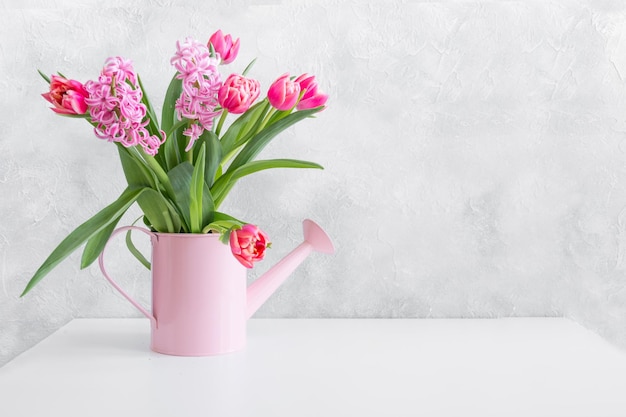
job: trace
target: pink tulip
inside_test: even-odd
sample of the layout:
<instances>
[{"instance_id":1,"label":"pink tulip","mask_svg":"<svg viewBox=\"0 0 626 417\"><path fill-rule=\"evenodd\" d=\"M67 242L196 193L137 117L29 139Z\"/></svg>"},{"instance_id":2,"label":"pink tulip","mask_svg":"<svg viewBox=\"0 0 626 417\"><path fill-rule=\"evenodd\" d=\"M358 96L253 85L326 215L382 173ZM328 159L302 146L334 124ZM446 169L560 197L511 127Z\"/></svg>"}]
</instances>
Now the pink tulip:
<instances>
[{"instance_id":1,"label":"pink tulip","mask_svg":"<svg viewBox=\"0 0 626 417\"><path fill-rule=\"evenodd\" d=\"M234 43L230 34L224 36L221 30L219 30L210 37L209 42L207 46L212 45L214 50L218 53L221 59L221 64L228 64L235 60L238 54L240 42L238 38Z\"/></svg>"},{"instance_id":2,"label":"pink tulip","mask_svg":"<svg viewBox=\"0 0 626 417\"><path fill-rule=\"evenodd\" d=\"M74 80L69 80L56 75L52 75L50 85L50 92L41 95L48 101L55 106L50 109L59 114L65 114L72 115L85 114L88 107L85 101L86 98L89 98L89 94L85 89L82 83Z\"/></svg>"},{"instance_id":3,"label":"pink tulip","mask_svg":"<svg viewBox=\"0 0 626 417\"><path fill-rule=\"evenodd\" d=\"M238 114L244 113L258 97L260 93L260 83L256 80L251 79L235 74L231 74L226 80L220 89L218 95L218 101L222 107L231 113Z\"/></svg>"},{"instance_id":4,"label":"pink tulip","mask_svg":"<svg viewBox=\"0 0 626 417\"><path fill-rule=\"evenodd\" d=\"M318 85L314 76L305 73L295 79L295 82L299 84L301 91L305 91L301 99L297 105L297 110L303 110L323 106L328 99L328 95L318 90Z\"/></svg>"},{"instance_id":5,"label":"pink tulip","mask_svg":"<svg viewBox=\"0 0 626 417\"><path fill-rule=\"evenodd\" d=\"M253 263L263 259L266 249L269 245L268 239L265 233L256 226L251 224L246 224L241 229L232 231L230 235L230 245L232 253L239 262L247 268L253 268Z\"/></svg>"},{"instance_id":6,"label":"pink tulip","mask_svg":"<svg viewBox=\"0 0 626 417\"><path fill-rule=\"evenodd\" d=\"M267 94L268 99L271 105L275 108L282 111L292 109L296 104L300 94L300 84L290 80L289 74L284 74L275 81L270 87Z\"/></svg>"}]
</instances>

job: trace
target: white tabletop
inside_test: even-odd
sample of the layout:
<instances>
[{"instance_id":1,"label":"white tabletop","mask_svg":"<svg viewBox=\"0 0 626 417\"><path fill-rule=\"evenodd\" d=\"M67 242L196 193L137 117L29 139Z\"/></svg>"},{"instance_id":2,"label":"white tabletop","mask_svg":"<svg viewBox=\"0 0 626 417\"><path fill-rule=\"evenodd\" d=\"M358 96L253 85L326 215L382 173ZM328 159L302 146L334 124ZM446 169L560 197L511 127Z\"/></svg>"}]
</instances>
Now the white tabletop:
<instances>
[{"instance_id":1,"label":"white tabletop","mask_svg":"<svg viewBox=\"0 0 626 417\"><path fill-rule=\"evenodd\" d=\"M252 319L248 326L248 346L244 352L213 357L193 358L166 356L149 351L149 322L145 319L79 319L73 321L39 344L0 369L0 416L78 416L82 417L117 416L273 416L522 416L527 417L626 416L626 353L567 319L516 318L484 320L476 319Z\"/></svg>"}]
</instances>

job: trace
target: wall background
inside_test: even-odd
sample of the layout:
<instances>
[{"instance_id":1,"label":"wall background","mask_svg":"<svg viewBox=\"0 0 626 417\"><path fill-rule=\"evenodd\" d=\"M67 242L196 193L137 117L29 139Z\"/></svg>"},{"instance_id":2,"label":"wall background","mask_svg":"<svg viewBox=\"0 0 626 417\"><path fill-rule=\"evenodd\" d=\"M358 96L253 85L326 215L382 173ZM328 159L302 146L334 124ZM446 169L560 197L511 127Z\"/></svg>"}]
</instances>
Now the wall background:
<instances>
[{"instance_id":1,"label":"wall background","mask_svg":"<svg viewBox=\"0 0 626 417\"><path fill-rule=\"evenodd\" d=\"M241 181L224 209L262 226L275 241L267 262L256 267L261 273L300 241L300 220L309 216L326 227L339 249L334 257L312 256L257 315L264 317L445 317L568 316L626 347L626 91L626 6L620 1L297 1L203 2L155 0L138 2L75 0L22 0L19 6L1 6L0 45L0 332L0 366L74 317L138 317L138 313L108 286L96 266L79 271L79 252L61 264L26 298L17 298L27 281L60 240L83 221L114 200L125 186L114 146L96 139L85 122L54 116L39 94L47 90L36 69L85 81L96 76L107 56L119 55L132 59L154 103L160 103L173 72L169 62L176 41L189 35L205 42L218 27L241 38L240 58L223 72L241 71L253 57L259 58L251 74L259 79L264 89L281 73L315 73L331 97L328 110L281 135L264 153L264 157L291 157L318 161L326 171L269 171ZM112 273L147 304L150 282L144 270L134 265L119 241L110 254ZM140 213L136 210L127 219L129 223Z\"/></svg>"}]
</instances>

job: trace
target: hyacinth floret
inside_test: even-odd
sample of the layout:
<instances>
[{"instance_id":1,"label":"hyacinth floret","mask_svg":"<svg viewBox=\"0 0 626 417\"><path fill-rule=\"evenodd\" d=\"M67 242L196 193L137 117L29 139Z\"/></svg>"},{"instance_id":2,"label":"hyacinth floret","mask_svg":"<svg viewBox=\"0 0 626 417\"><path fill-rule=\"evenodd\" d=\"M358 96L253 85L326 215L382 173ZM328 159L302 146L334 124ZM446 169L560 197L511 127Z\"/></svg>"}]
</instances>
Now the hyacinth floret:
<instances>
[{"instance_id":1,"label":"hyacinth floret","mask_svg":"<svg viewBox=\"0 0 626 417\"><path fill-rule=\"evenodd\" d=\"M165 139L165 134L161 131L161 137L149 133L146 127L149 123L146 106L141 102L143 94L131 61L118 57L111 57L106 60L101 73L96 81L89 81L85 84L85 88L89 93L89 97L86 101L92 120L96 124L94 131L97 137L121 144L126 147L141 146L147 154L154 156Z\"/></svg>"},{"instance_id":2,"label":"hyacinth floret","mask_svg":"<svg viewBox=\"0 0 626 417\"><path fill-rule=\"evenodd\" d=\"M181 80L182 92L175 105L178 119L187 118L190 122L189 127L182 133L190 139L185 151L190 151L194 143L204 130L212 130L215 117L219 115L221 111L215 109L219 107L218 94L222 84L220 75L218 71L219 57L212 57L209 49L198 41L188 37L185 41L176 43L176 52L170 61L177 71L176 78Z\"/></svg>"}]
</instances>

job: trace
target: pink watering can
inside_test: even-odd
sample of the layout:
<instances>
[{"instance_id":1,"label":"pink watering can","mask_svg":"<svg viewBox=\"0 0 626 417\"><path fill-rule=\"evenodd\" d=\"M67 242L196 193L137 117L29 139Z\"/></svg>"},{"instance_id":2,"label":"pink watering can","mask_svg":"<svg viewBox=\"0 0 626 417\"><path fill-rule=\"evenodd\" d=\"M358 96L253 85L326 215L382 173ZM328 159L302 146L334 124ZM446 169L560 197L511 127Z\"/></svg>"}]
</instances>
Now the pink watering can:
<instances>
[{"instance_id":1,"label":"pink watering can","mask_svg":"<svg viewBox=\"0 0 626 417\"><path fill-rule=\"evenodd\" d=\"M184 234L156 233L140 227L130 226L115 229L110 239L123 231L138 230L150 235L152 246L152 307L150 312L125 292L106 272L103 261L104 249L99 258L99 265L106 279L133 305L151 321L151 349L160 353L183 356L206 356L242 350L246 343L246 322L312 251L331 254L335 251L329 236L315 223L308 219L303 221L304 241L290 253L248 287L246 281L247 269L235 259L229 246L220 242L218 234Z\"/></svg>"}]
</instances>

